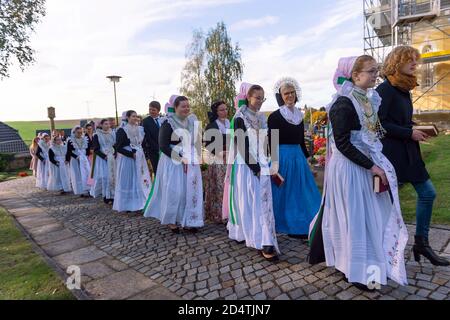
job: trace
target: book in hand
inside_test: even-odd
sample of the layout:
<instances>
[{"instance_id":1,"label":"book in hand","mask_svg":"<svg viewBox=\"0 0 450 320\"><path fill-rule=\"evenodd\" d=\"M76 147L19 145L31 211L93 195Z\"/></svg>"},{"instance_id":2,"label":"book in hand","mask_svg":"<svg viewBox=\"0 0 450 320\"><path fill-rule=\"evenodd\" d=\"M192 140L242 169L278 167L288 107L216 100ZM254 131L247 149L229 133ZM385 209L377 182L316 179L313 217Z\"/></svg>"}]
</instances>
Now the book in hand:
<instances>
[{"instance_id":1,"label":"book in hand","mask_svg":"<svg viewBox=\"0 0 450 320\"><path fill-rule=\"evenodd\" d=\"M381 193L385 192L389 190L389 186L383 184L381 177L377 175L376 174L373 178L374 186L374 192L377 193Z\"/></svg>"},{"instance_id":2,"label":"book in hand","mask_svg":"<svg viewBox=\"0 0 450 320\"><path fill-rule=\"evenodd\" d=\"M418 130L423 132L429 136L431 137L435 137L438 136L439 132L439 131L435 125L419 125L413 127L414 130Z\"/></svg>"},{"instance_id":3,"label":"book in hand","mask_svg":"<svg viewBox=\"0 0 450 320\"><path fill-rule=\"evenodd\" d=\"M277 173L271 176L273 182L279 187L280 187L284 184L285 180L279 173Z\"/></svg>"}]
</instances>

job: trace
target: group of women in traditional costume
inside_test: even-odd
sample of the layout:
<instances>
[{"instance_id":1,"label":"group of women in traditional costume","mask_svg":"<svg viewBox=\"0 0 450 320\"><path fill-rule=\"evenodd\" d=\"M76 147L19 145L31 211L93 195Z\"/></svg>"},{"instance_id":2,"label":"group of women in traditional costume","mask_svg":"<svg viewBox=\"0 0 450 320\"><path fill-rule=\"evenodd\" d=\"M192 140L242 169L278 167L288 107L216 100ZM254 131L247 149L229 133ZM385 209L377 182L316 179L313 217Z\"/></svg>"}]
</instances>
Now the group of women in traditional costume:
<instances>
[{"instance_id":1,"label":"group of women in traditional costume","mask_svg":"<svg viewBox=\"0 0 450 320\"><path fill-rule=\"evenodd\" d=\"M191 113L188 97L173 95L166 105L166 116L157 120L161 124L158 136L160 154L155 179L151 180L142 145L145 133L136 112L131 110L123 114L121 127L114 133L106 120L102 120L100 127L92 137L84 136L80 127L75 127L67 145L56 137L49 147L49 136L43 135L33 150L38 187L83 195L102 196L106 203L113 203L113 209L120 212L143 212L145 217L157 219L177 235L183 230L196 233L207 222L226 225L229 238L259 251L267 261L277 261L281 253L276 234L285 234L293 238L309 239L310 248L309 262L313 264L324 262L342 272L347 280L363 290L373 290L375 284L386 285L388 277L402 285L407 285L404 255L408 234L401 215L396 170L384 154L382 140L387 133L380 121L378 114L382 99L374 88L380 68L371 56L340 58L333 83L337 91L327 109L329 121L326 168L323 195L319 192L308 163L309 153L305 143L303 113L295 106L301 98L301 88L295 79L284 78L277 82L274 91L280 109L267 118L260 110L266 99L262 86L243 83L235 102L236 111L232 121L228 120L228 107L224 101L217 101L211 106L210 121L203 136L196 116ZM442 265L445 261L432 255L427 240L421 236L414 254L429 256ZM209 167L203 176L201 166L205 153ZM88 161L90 144L95 155L93 161ZM374 190L375 181L381 181L380 187L388 191ZM90 173L94 183L89 188L88 180Z\"/></svg>"}]
</instances>

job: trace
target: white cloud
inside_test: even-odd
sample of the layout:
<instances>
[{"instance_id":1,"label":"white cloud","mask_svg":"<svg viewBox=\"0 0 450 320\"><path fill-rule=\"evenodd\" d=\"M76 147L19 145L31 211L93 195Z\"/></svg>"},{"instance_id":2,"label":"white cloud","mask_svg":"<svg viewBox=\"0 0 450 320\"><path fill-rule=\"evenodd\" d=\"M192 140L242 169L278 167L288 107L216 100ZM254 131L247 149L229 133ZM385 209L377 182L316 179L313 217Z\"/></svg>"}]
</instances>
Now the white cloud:
<instances>
[{"instance_id":1,"label":"white cloud","mask_svg":"<svg viewBox=\"0 0 450 320\"><path fill-rule=\"evenodd\" d=\"M273 110L278 107L274 98L273 86L278 79L284 76L292 76L298 79L303 90L303 100L299 103L315 107L325 106L331 99L331 95L335 92L331 80L339 58L345 56L362 54L362 35L362 30L344 34L341 30L343 25L361 15L361 2L357 0L350 1L340 1L332 8L324 12L317 24L305 29L287 34L281 34L275 37L260 37L248 40L243 47L243 58L245 65L244 80L262 85L266 90L266 96L268 100L263 106L263 110ZM318 45L321 49L316 51L308 50L310 46ZM361 42L361 46L357 46L359 40Z\"/></svg>"},{"instance_id":2,"label":"white cloud","mask_svg":"<svg viewBox=\"0 0 450 320\"><path fill-rule=\"evenodd\" d=\"M230 28L231 31L236 31L248 29L253 28L259 28L271 25L276 25L279 21L279 17L275 16L266 16L261 18L255 19L247 19L239 21L231 25Z\"/></svg>"}]
</instances>

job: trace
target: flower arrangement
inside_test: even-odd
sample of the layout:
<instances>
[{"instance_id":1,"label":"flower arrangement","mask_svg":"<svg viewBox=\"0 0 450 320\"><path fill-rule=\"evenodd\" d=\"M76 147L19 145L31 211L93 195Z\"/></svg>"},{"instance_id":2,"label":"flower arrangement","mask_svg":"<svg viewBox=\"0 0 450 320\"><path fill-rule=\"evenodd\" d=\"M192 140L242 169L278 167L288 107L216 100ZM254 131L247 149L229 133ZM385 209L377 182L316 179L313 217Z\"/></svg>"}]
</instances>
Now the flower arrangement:
<instances>
[{"instance_id":1,"label":"flower arrangement","mask_svg":"<svg viewBox=\"0 0 450 320\"><path fill-rule=\"evenodd\" d=\"M313 162L316 166L320 167L324 167L325 166L326 152L326 147L327 139L319 136L315 136L314 139Z\"/></svg>"}]
</instances>

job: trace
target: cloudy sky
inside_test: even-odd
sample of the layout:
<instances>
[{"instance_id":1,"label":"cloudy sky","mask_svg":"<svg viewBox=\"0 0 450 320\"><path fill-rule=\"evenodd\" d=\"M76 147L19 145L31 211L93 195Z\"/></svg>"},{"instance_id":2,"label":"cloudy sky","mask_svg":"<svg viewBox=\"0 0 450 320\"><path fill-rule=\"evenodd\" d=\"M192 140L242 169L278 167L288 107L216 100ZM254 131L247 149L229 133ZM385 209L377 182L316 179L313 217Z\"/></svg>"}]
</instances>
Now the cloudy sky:
<instances>
[{"instance_id":1,"label":"cloudy sky","mask_svg":"<svg viewBox=\"0 0 450 320\"><path fill-rule=\"evenodd\" d=\"M37 63L23 72L13 67L10 78L0 81L0 117L1 121L22 120L42 120L46 118L46 107L55 106L58 120L110 116L114 115L113 85L104 77L111 74L119 74L124 77L118 85L118 97L119 111L132 108L142 114L146 113L148 102L155 98L164 104L171 94L178 92L181 80L180 74L185 62L184 54L194 29L208 30L221 20L226 23L232 40L241 46L244 69L244 81L261 84L266 90L268 98L263 110L273 110L276 106L272 89L278 77L292 76L298 79L303 89L303 104L319 107L327 103L333 92L331 81L339 56L363 54L362 0L327 0L319 1L285 0L117 0L75 1L47 0L47 15L37 29L31 45L37 50Z\"/></svg>"}]
</instances>

